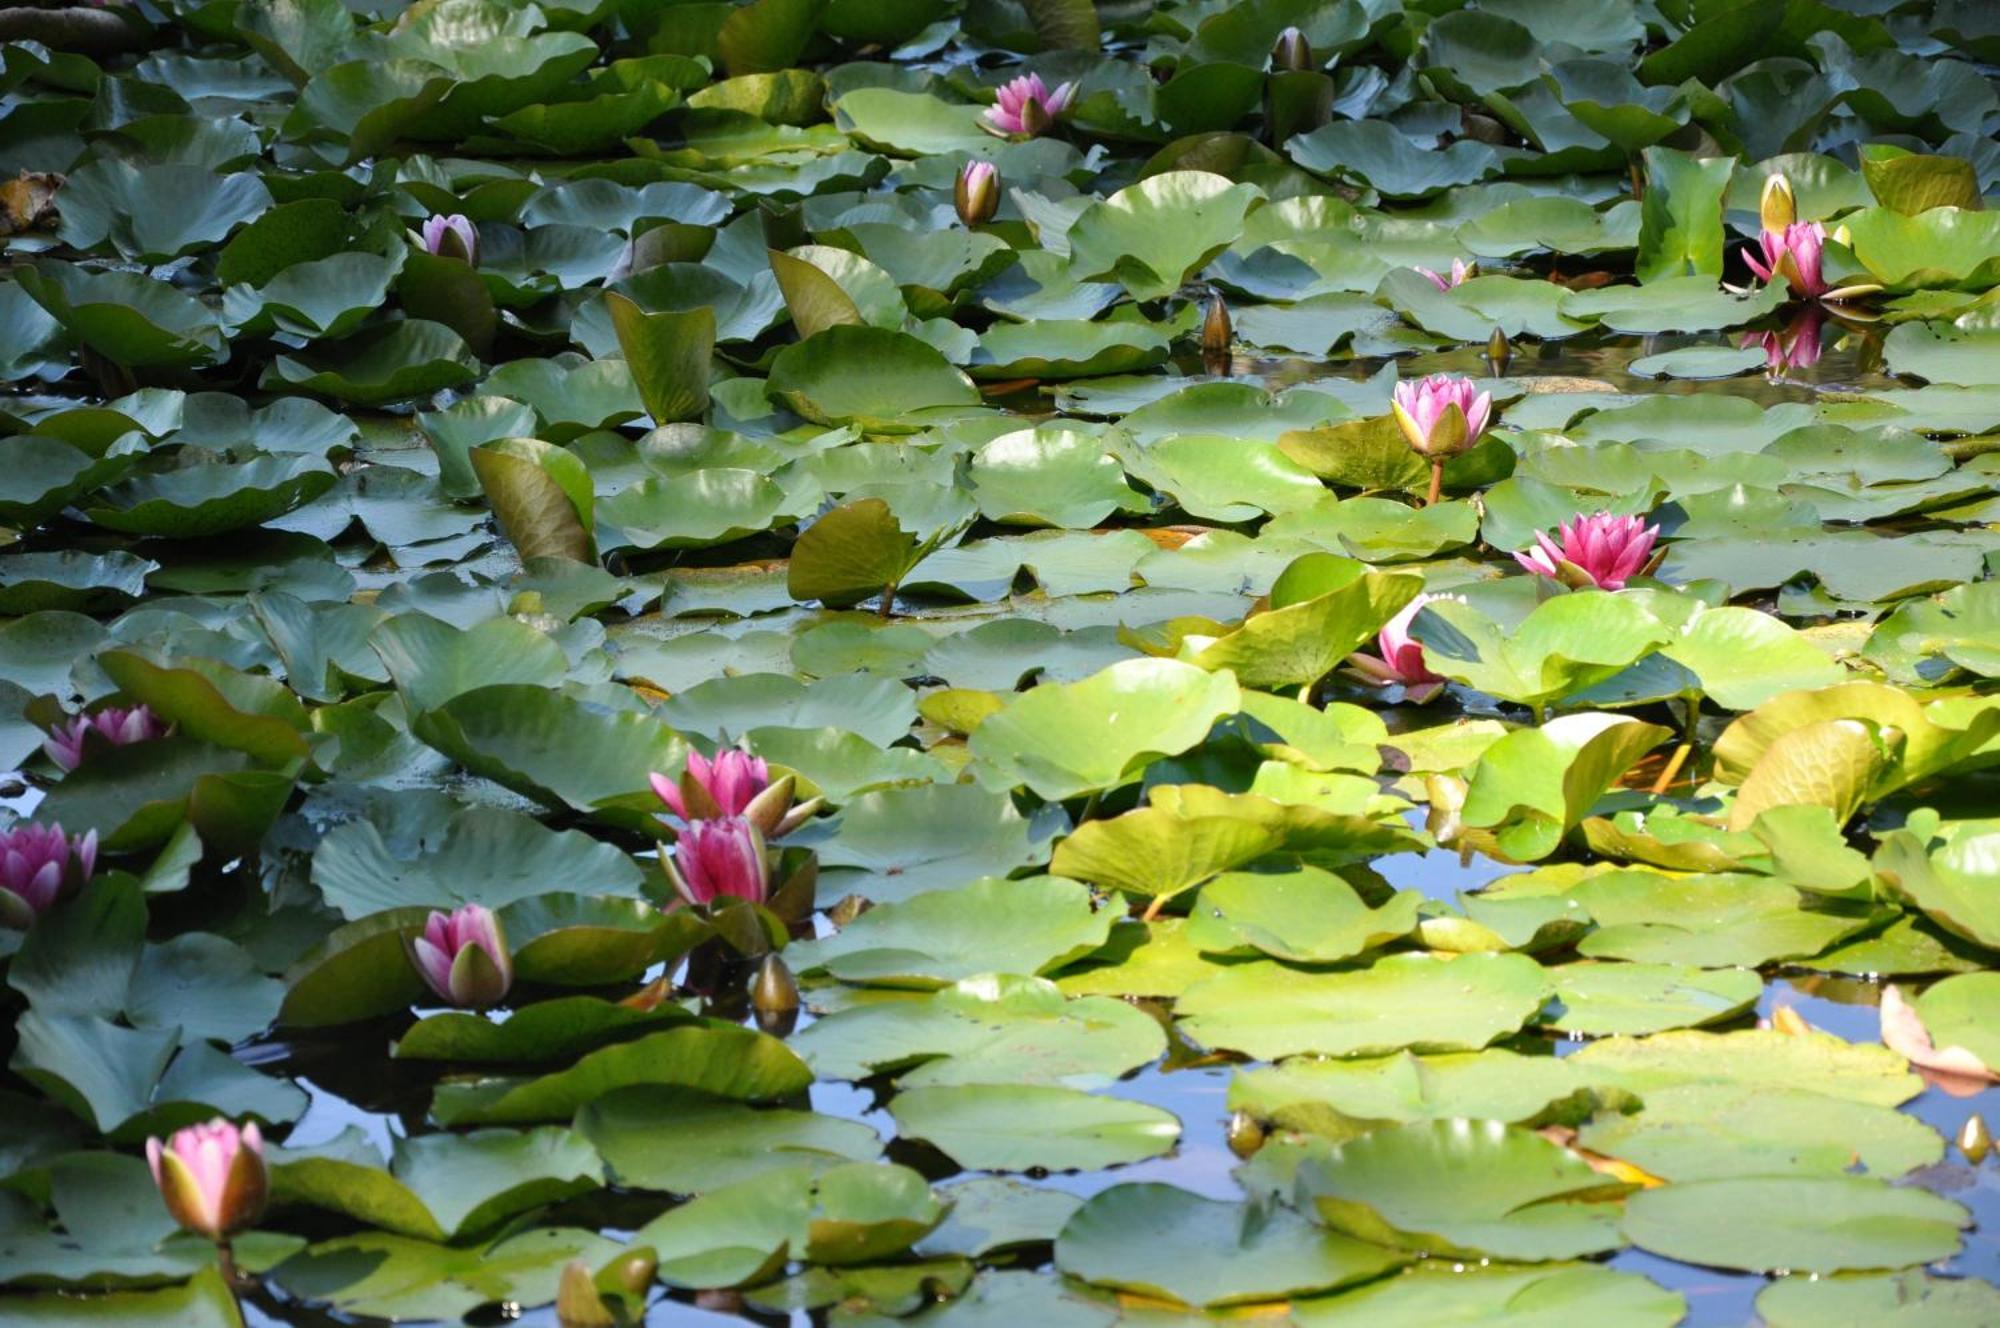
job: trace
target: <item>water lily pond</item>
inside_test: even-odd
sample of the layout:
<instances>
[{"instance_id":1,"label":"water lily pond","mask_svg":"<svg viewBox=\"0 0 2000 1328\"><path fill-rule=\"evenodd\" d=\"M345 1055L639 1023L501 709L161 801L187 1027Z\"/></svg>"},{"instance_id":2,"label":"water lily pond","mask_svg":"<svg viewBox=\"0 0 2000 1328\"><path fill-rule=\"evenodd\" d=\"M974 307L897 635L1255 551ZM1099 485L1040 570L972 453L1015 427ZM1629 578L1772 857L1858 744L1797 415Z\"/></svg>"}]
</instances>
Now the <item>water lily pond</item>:
<instances>
[{"instance_id":1,"label":"water lily pond","mask_svg":"<svg viewBox=\"0 0 2000 1328\"><path fill-rule=\"evenodd\" d=\"M2000 10L1974 0L36 0L0 17L0 1114L0 1323L33 1327L459 1324L1074 1328L1242 1321L1314 1328L1992 1328L2000 1314L2000 538Z\"/></svg>"}]
</instances>

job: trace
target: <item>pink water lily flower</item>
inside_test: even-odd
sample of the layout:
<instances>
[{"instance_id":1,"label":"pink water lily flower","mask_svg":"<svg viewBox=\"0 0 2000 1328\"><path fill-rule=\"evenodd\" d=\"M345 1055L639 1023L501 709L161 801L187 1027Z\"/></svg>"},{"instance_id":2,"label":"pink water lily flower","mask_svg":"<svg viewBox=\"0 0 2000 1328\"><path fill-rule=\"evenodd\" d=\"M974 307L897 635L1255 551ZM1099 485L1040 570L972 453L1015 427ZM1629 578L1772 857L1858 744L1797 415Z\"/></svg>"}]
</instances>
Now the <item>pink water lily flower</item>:
<instances>
[{"instance_id":1,"label":"pink water lily flower","mask_svg":"<svg viewBox=\"0 0 2000 1328\"><path fill-rule=\"evenodd\" d=\"M75 770L84 761L86 737L92 734L112 745L126 745L156 739L165 735L168 727L145 704L129 708L112 706L59 723L50 732L43 744L43 750L53 762L66 772Z\"/></svg>"},{"instance_id":2,"label":"pink water lily flower","mask_svg":"<svg viewBox=\"0 0 2000 1328\"><path fill-rule=\"evenodd\" d=\"M60 824L43 825L25 824L0 833L0 926L24 929L58 900L86 884L94 873L97 850L96 830L75 838L66 837Z\"/></svg>"},{"instance_id":3,"label":"pink water lily flower","mask_svg":"<svg viewBox=\"0 0 2000 1328\"><path fill-rule=\"evenodd\" d=\"M1599 513L1580 517L1559 526L1560 545L1541 530L1535 532L1536 547L1515 553L1516 560L1529 572L1575 585L1589 584L1605 590L1619 590L1646 565L1659 533L1659 527L1645 525L1643 517Z\"/></svg>"},{"instance_id":4,"label":"pink water lily flower","mask_svg":"<svg viewBox=\"0 0 2000 1328\"><path fill-rule=\"evenodd\" d=\"M1768 230L1761 232L1757 249L1745 248L1745 263L1766 285L1782 279L1796 298L1817 299L1831 289L1822 274L1822 261L1827 232L1819 221L1791 222L1782 233Z\"/></svg>"},{"instance_id":5,"label":"pink water lily flower","mask_svg":"<svg viewBox=\"0 0 2000 1328\"><path fill-rule=\"evenodd\" d=\"M1477 268L1459 259L1454 259L1450 272L1446 275L1422 266L1415 266L1414 270L1426 278L1442 292L1446 292L1477 275Z\"/></svg>"},{"instance_id":6,"label":"pink water lily flower","mask_svg":"<svg viewBox=\"0 0 2000 1328\"><path fill-rule=\"evenodd\" d=\"M497 1003L507 995L512 979L511 957L500 922L491 910L479 904L466 904L451 913L431 912L421 936L410 943L409 950L413 964L426 983L440 998L462 1008L483 1008Z\"/></svg>"},{"instance_id":7,"label":"pink water lily flower","mask_svg":"<svg viewBox=\"0 0 2000 1328\"><path fill-rule=\"evenodd\" d=\"M773 782L766 761L735 747L721 749L712 760L691 749L678 779L656 772L649 775L653 791L681 822L693 823L724 817L745 816L765 838L777 838L799 827L817 811L821 801L816 798L794 805L796 778L788 774Z\"/></svg>"},{"instance_id":8,"label":"pink water lily flower","mask_svg":"<svg viewBox=\"0 0 2000 1328\"><path fill-rule=\"evenodd\" d=\"M1036 135L1046 132L1069 106L1077 90L1073 82L1063 83L1050 92L1039 75L1030 73L1016 78L1000 86L996 95L996 104L985 112L984 118L989 128L1006 135Z\"/></svg>"},{"instance_id":9,"label":"pink water lily flower","mask_svg":"<svg viewBox=\"0 0 2000 1328\"><path fill-rule=\"evenodd\" d=\"M149 1138L145 1149L150 1170L169 1213L182 1228L219 1242L255 1222L264 1209L268 1192L268 1177L260 1131L254 1121L240 1128L226 1119L218 1118L174 1132L164 1144L157 1138Z\"/></svg>"},{"instance_id":10,"label":"pink water lily flower","mask_svg":"<svg viewBox=\"0 0 2000 1328\"><path fill-rule=\"evenodd\" d=\"M477 232L472 222L462 214L433 215L422 227L423 242L427 251L434 255L458 258L472 265L477 264L478 244Z\"/></svg>"},{"instance_id":11,"label":"pink water lily flower","mask_svg":"<svg viewBox=\"0 0 2000 1328\"><path fill-rule=\"evenodd\" d=\"M1435 374L1419 380L1398 382L1392 393L1392 412L1412 450L1428 458L1448 457L1471 449L1487 426L1491 411L1491 393L1480 392L1472 380L1461 375ZM1463 434L1439 430L1449 408L1456 405L1464 422Z\"/></svg>"},{"instance_id":12,"label":"pink water lily flower","mask_svg":"<svg viewBox=\"0 0 2000 1328\"><path fill-rule=\"evenodd\" d=\"M685 820L741 815L756 796L770 784L768 762L736 747L721 749L712 761L693 749L688 752L684 774L678 782L656 772L649 777L654 792L678 816Z\"/></svg>"},{"instance_id":13,"label":"pink water lily flower","mask_svg":"<svg viewBox=\"0 0 2000 1328\"><path fill-rule=\"evenodd\" d=\"M675 890L690 904L705 905L726 896L762 903L770 891L770 868L763 836L747 817L729 816L692 822L679 834L670 854L662 854L662 863Z\"/></svg>"},{"instance_id":14,"label":"pink water lily flower","mask_svg":"<svg viewBox=\"0 0 2000 1328\"><path fill-rule=\"evenodd\" d=\"M1422 645L1410 634L1411 623L1426 605L1443 600L1464 603L1462 596L1421 593L1379 629L1377 641L1379 654L1357 652L1350 656L1349 665L1358 678L1377 685L1399 685L1405 688L1407 699L1416 704L1424 704L1441 691L1446 680L1427 666Z\"/></svg>"}]
</instances>

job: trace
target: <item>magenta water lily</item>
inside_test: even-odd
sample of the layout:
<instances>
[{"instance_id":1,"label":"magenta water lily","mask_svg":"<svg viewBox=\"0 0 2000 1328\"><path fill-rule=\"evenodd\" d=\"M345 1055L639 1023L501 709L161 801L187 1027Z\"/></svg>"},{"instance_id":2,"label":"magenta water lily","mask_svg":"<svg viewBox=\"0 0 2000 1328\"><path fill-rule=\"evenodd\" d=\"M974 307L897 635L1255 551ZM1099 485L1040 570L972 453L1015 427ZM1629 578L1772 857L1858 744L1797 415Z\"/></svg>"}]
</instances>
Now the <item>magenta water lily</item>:
<instances>
[{"instance_id":1,"label":"magenta water lily","mask_svg":"<svg viewBox=\"0 0 2000 1328\"><path fill-rule=\"evenodd\" d=\"M719 898L734 897L762 904L770 892L770 865L763 834L745 816L728 816L692 822L681 831L670 853L662 854L662 864L675 891L690 904L707 905Z\"/></svg>"},{"instance_id":2,"label":"magenta water lily","mask_svg":"<svg viewBox=\"0 0 2000 1328\"><path fill-rule=\"evenodd\" d=\"M744 816L768 839L790 832L812 816L820 804L818 798L794 805L796 778L788 774L773 782L767 762L740 748L722 748L712 760L690 749L683 772L676 778L655 771L649 776L652 790L678 819L690 823L722 817Z\"/></svg>"},{"instance_id":3,"label":"magenta water lily","mask_svg":"<svg viewBox=\"0 0 2000 1328\"><path fill-rule=\"evenodd\" d=\"M1050 91L1039 75L1031 73L1016 78L1000 86L996 94L996 104L985 112L984 121L990 129L1006 135L1040 135L1053 127L1057 119L1069 106L1075 94L1075 83L1062 83Z\"/></svg>"},{"instance_id":4,"label":"magenta water lily","mask_svg":"<svg viewBox=\"0 0 2000 1328\"><path fill-rule=\"evenodd\" d=\"M258 1220L266 1205L269 1183L261 1133L255 1121L240 1127L225 1118L218 1118L174 1132L164 1143L158 1138L147 1139L146 1154L152 1176L169 1214L182 1228L221 1243Z\"/></svg>"},{"instance_id":5,"label":"magenta water lily","mask_svg":"<svg viewBox=\"0 0 2000 1328\"><path fill-rule=\"evenodd\" d=\"M478 237L473 223L463 214L433 215L422 227L423 242L427 251L435 255L460 259L476 266L478 253Z\"/></svg>"},{"instance_id":6,"label":"magenta water lily","mask_svg":"<svg viewBox=\"0 0 2000 1328\"><path fill-rule=\"evenodd\" d=\"M513 973L510 953L500 921L491 910L479 904L466 904L449 913L431 912L421 935L410 943L410 955L419 974L438 997L462 1008L484 1008L502 1001L511 987Z\"/></svg>"},{"instance_id":7,"label":"magenta water lily","mask_svg":"<svg viewBox=\"0 0 2000 1328\"><path fill-rule=\"evenodd\" d=\"M1541 531L1535 531L1535 547L1515 553L1516 560L1528 571L1577 587L1590 586L1607 590L1619 590L1646 566L1660 531L1657 526L1648 526L1642 516L1620 516L1601 512L1569 521L1559 526L1560 543Z\"/></svg>"},{"instance_id":8,"label":"magenta water lily","mask_svg":"<svg viewBox=\"0 0 2000 1328\"><path fill-rule=\"evenodd\" d=\"M97 851L97 831L69 838L60 824L24 824L0 833L0 925L24 929L61 898L84 886L94 874Z\"/></svg>"},{"instance_id":9,"label":"magenta water lily","mask_svg":"<svg viewBox=\"0 0 2000 1328\"><path fill-rule=\"evenodd\" d=\"M1757 250L1745 250L1745 262L1764 283L1784 282L1795 298L1817 299L1831 290L1822 273L1822 261L1826 235L1825 226L1815 221L1790 223L1782 232L1762 231Z\"/></svg>"},{"instance_id":10,"label":"magenta water lily","mask_svg":"<svg viewBox=\"0 0 2000 1328\"><path fill-rule=\"evenodd\" d=\"M169 729L145 704L127 708L112 706L59 723L53 727L43 744L43 750L55 764L65 771L75 770L84 762L90 737L114 746L127 745L156 739L165 735Z\"/></svg>"}]
</instances>

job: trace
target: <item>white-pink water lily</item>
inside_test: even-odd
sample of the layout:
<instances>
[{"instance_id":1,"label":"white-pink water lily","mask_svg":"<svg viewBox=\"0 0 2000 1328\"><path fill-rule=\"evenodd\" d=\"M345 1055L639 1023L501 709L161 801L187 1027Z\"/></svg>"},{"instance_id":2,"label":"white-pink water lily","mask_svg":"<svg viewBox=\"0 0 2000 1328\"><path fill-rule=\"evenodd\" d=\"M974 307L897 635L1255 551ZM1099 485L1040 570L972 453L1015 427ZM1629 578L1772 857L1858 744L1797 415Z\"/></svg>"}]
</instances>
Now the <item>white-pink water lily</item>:
<instances>
[{"instance_id":1,"label":"white-pink water lily","mask_svg":"<svg viewBox=\"0 0 2000 1328\"><path fill-rule=\"evenodd\" d=\"M254 1121L240 1128L227 1119L218 1118L174 1132L164 1143L158 1138L147 1139L146 1154L151 1173L169 1214L185 1229L219 1242L255 1222L264 1209L268 1193L268 1176L260 1131Z\"/></svg>"},{"instance_id":2,"label":"white-pink water lily","mask_svg":"<svg viewBox=\"0 0 2000 1328\"><path fill-rule=\"evenodd\" d=\"M1435 374L1419 380L1398 382L1392 393L1392 413L1411 448L1424 457L1436 459L1456 455L1472 448L1488 425L1491 411L1491 393L1480 392L1472 380L1461 375ZM1439 429L1452 406L1457 407L1464 424L1462 433L1456 429Z\"/></svg>"},{"instance_id":3,"label":"white-pink water lily","mask_svg":"<svg viewBox=\"0 0 2000 1328\"><path fill-rule=\"evenodd\" d=\"M50 731L43 744L43 750L55 764L65 771L74 771L85 760L87 739L91 734L111 745L126 745L156 739L166 734L168 726L159 720L146 704L128 708L113 706L57 723Z\"/></svg>"},{"instance_id":4,"label":"white-pink water lily","mask_svg":"<svg viewBox=\"0 0 2000 1328\"><path fill-rule=\"evenodd\" d=\"M0 926L24 929L59 899L81 888L94 874L98 839L95 829L75 838L66 836L61 825L22 824L0 833Z\"/></svg>"},{"instance_id":5,"label":"white-pink water lily","mask_svg":"<svg viewBox=\"0 0 2000 1328\"><path fill-rule=\"evenodd\" d=\"M1823 276L1822 263L1826 232L1820 221L1789 223L1782 232L1761 231L1756 249L1745 247L1746 265L1766 284L1782 280L1795 298L1816 299L1826 294L1831 288Z\"/></svg>"},{"instance_id":6,"label":"white-pink water lily","mask_svg":"<svg viewBox=\"0 0 2000 1328\"><path fill-rule=\"evenodd\" d=\"M433 215L422 227L423 242L427 251L435 255L459 258L476 267L478 251L477 232L472 222L463 214Z\"/></svg>"},{"instance_id":7,"label":"white-pink water lily","mask_svg":"<svg viewBox=\"0 0 2000 1328\"><path fill-rule=\"evenodd\" d=\"M1647 526L1642 516L1620 516L1601 512L1573 519L1559 526L1560 544L1543 531L1535 531L1535 547L1514 553L1517 560L1528 572L1558 580L1584 581L1601 589L1618 590L1645 567L1660 532L1658 526ZM1565 567L1575 570L1566 576Z\"/></svg>"},{"instance_id":8,"label":"white-pink water lily","mask_svg":"<svg viewBox=\"0 0 2000 1328\"><path fill-rule=\"evenodd\" d=\"M691 822L679 835L670 854L661 859L675 890L690 904L704 905L724 896L762 903L770 893L770 866L762 833L744 816L731 816Z\"/></svg>"},{"instance_id":9,"label":"white-pink water lily","mask_svg":"<svg viewBox=\"0 0 2000 1328\"><path fill-rule=\"evenodd\" d=\"M1414 267L1415 271L1425 277L1442 292L1446 292L1477 275L1477 268L1461 259L1455 259L1448 274L1444 274L1420 265Z\"/></svg>"},{"instance_id":10,"label":"white-pink water lily","mask_svg":"<svg viewBox=\"0 0 2000 1328\"><path fill-rule=\"evenodd\" d=\"M465 904L448 914L436 910L429 915L422 935L410 943L409 952L414 966L427 985L442 999L458 1007L476 1009L494 1005L507 995L513 975L510 952L500 922L491 910L479 904Z\"/></svg>"},{"instance_id":11,"label":"white-pink water lily","mask_svg":"<svg viewBox=\"0 0 2000 1328\"><path fill-rule=\"evenodd\" d=\"M1047 131L1070 104L1075 94L1076 84L1067 81L1050 91L1038 74L1029 73L1004 83L997 89L995 105L985 112L984 119L991 129L1006 135L1037 135Z\"/></svg>"}]
</instances>

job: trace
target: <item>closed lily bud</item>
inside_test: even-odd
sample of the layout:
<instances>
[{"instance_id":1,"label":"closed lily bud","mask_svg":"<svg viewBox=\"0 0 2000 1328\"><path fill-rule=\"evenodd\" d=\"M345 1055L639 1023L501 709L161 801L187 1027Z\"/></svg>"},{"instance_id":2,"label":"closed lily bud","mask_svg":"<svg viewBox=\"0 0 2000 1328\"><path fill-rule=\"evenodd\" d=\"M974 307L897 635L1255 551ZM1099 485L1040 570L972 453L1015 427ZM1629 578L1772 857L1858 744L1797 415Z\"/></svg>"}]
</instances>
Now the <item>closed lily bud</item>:
<instances>
[{"instance_id":1,"label":"closed lily bud","mask_svg":"<svg viewBox=\"0 0 2000 1328\"><path fill-rule=\"evenodd\" d=\"M1492 372L1497 376L1504 376L1511 359L1511 342L1503 330L1496 326L1490 335L1486 353Z\"/></svg>"},{"instance_id":2,"label":"closed lily bud","mask_svg":"<svg viewBox=\"0 0 2000 1328\"><path fill-rule=\"evenodd\" d=\"M150 1137L145 1147L149 1167L169 1214L182 1227L218 1243L255 1222L263 1212L268 1194L268 1177L260 1131L254 1122L239 1128L227 1119L217 1118L205 1124L187 1127L171 1135L166 1142Z\"/></svg>"},{"instance_id":3,"label":"closed lily bud","mask_svg":"<svg viewBox=\"0 0 2000 1328\"><path fill-rule=\"evenodd\" d=\"M1975 1113L1967 1119L1959 1134L1957 1141L1960 1149L1966 1158L1976 1166L1983 1162L1994 1149L1994 1140L1981 1114Z\"/></svg>"},{"instance_id":4,"label":"closed lily bud","mask_svg":"<svg viewBox=\"0 0 2000 1328\"><path fill-rule=\"evenodd\" d=\"M1208 307L1202 314L1202 355L1207 356L1226 356L1230 350L1230 344L1236 340L1236 328L1230 325L1230 307L1219 292L1209 292Z\"/></svg>"},{"instance_id":5,"label":"closed lily bud","mask_svg":"<svg viewBox=\"0 0 2000 1328\"><path fill-rule=\"evenodd\" d=\"M1767 178L1760 199L1760 221L1763 232L1781 235L1797 220L1795 195L1787 177L1781 173L1775 173Z\"/></svg>"},{"instance_id":6,"label":"closed lily bud","mask_svg":"<svg viewBox=\"0 0 2000 1328\"><path fill-rule=\"evenodd\" d=\"M776 953L769 953L762 960L751 987L751 1004L761 1029L776 1036L782 1036L789 1032L796 1022L800 1003L799 989L795 978L789 968Z\"/></svg>"},{"instance_id":7,"label":"closed lily bud","mask_svg":"<svg viewBox=\"0 0 2000 1328\"><path fill-rule=\"evenodd\" d=\"M1294 26L1285 28L1276 39L1271 54L1271 65L1274 70L1287 71L1308 71L1314 68L1313 57L1309 43L1300 29Z\"/></svg>"},{"instance_id":8,"label":"closed lily bud","mask_svg":"<svg viewBox=\"0 0 2000 1328\"><path fill-rule=\"evenodd\" d=\"M732 816L691 822L680 832L670 853L662 853L661 863L674 889L690 904L701 906L727 895L763 904L770 892L770 866L763 835L745 816Z\"/></svg>"},{"instance_id":9,"label":"closed lily bud","mask_svg":"<svg viewBox=\"0 0 2000 1328\"><path fill-rule=\"evenodd\" d=\"M495 1005L506 996L512 981L511 958L501 924L491 910L479 904L467 904L451 913L432 912L421 935L408 945L412 962L424 980L439 997L461 1008L476 1009Z\"/></svg>"},{"instance_id":10,"label":"closed lily bud","mask_svg":"<svg viewBox=\"0 0 2000 1328\"><path fill-rule=\"evenodd\" d=\"M563 1268L560 1278L555 1308L560 1328L613 1328L617 1321L597 1289L592 1271L585 1261L579 1258L570 1260Z\"/></svg>"},{"instance_id":11,"label":"closed lily bud","mask_svg":"<svg viewBox=\"0 0 2000 1328\"><path fill-rule=\"evenodd\" d=\"M1266 1139L1266 1131L1261 1123L1247 1112L1237 1111L1232 1113L1227 1123L1226 1134L1227 1145L1236 1156L1247 1159L1259 1151Z\"/></svg>"},{"instance_id":12,"label":"closed lily bud","mask_svg":"<svg viewBox=\"0 0 2000 1328\"><path fill-rule=\"evenodd\" d=\"M997 213L1000 201L1000 180L996 167L988 161L972 161L960 171L955 184L954 197L957 216L968 229L990 222Z\"/></svg>"},{"instance_id":13,"label":"closed lily bud","mask_svg":"<svg viewBox=\"0 0 2000 1328\"><path fill-rule=\"evenodd\" d=\"M622 1254L610 1267L610 1276L627 1295L638 1297L645 1293L655 1278L658 1267L658 1259L650 1249L643 1248Z\"/></svg>"},{"instance_id":14,"label":"closed lily bud","mask_svg":"<svg viewBox=\"0 0 2000 1328\"><path fill-rule=\"evenodd\" d=\"M459 259L471 265L477 265L478 245L477 232L471 221L462 214L435 215L426 221L422 229L423 242L427 251L434 255Z\"/></svg>"}]
</instances>

